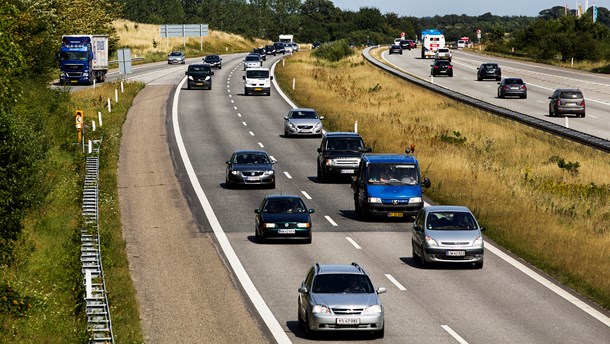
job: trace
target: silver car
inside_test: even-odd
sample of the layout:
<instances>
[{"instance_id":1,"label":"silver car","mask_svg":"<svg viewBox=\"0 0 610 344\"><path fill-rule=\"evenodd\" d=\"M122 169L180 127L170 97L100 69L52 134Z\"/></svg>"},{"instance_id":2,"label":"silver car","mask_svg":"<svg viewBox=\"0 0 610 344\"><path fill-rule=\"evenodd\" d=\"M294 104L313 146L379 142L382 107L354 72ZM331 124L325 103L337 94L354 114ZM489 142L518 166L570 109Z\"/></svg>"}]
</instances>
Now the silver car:
<instances>
[{"instance_id":1,"label":"silver car","mask_svg":"<svg viewBox=\"0 0 610 344\"><path fill-rule=\"evenodd\" d=\"M262 60L259 54L250 54L245 57L243 70L245 70L249 68L255 68L262 67Z\"/></svg>"},{"instance_id":2,"label":"silver car","mask_svg":"<svg viewBox=\"0 0 610 344\"><path fill-rule=\"evenodd\" d=\"M284 119L284 135L287 137L295 135L296 136L315 136L322 137L322 124L323 116L319 116L315 110L310 108L292 108Z\"/></svg>"},{"instance_id":3,"label":"silver car","mask_svg":"<svg viewBox=\"0 0 610 344\"><path fill-rule=\"evenodd\" d=\"M579 89L556 89L548 99L550 99L549 104L549 116L554 117L563 114L574 114L580 117L585 117L586 112L585 99L581 90Z\"/></svg>"},{"instance_id":4,"label":"silver car","mask_svg":"<svg viewBox=\"0 0 610 344\"><path fill-rule=\"evenodd\" d=\"M369 277L363 269L356 263L349 264L337 264L323 265L317 264L310 268L305 279L298 290L298 322L300 327L305 330L308 337L318 332L347 331L367 331L379 338L384 338L384 308L378 295L387 292L386 288L381 287L375 290Z\"/></svg>"},{"instance_id":5,"label":"silver car","mask_svg":"<svg viewBox=\"0 0 610 344\"><path fill-rule=\"evenodd\" d=\"M185 54L181 51L173 51L169 54L168 55L168 64L185 64Z\"/></svg>"},{"instance_id":6,"label":"silver car","mask_svg":"<svg viewBox=\"0 0 610 344\"><path fill-rule=\"evenodd\" d=\"M474 267L479 269L483 267L484 255L484 247L482 233L486 228L480 227L471 211L467 207L459 206L429 206L422 209L418 214L413 224L412 233L412 255L414 260L418 259L423 268L430 262L467 263L472 263Z\"/></svg>"}]
</instances>

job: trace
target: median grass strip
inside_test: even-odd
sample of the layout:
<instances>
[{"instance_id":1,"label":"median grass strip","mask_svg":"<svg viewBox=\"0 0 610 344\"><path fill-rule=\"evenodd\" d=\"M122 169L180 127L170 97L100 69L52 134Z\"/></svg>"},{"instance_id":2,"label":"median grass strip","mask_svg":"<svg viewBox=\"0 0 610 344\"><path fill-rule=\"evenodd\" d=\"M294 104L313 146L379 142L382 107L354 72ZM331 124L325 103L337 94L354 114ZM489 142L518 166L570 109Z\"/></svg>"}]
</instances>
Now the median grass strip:
<instances>
[{"instance_id":1,"label":"median grass strip","mask_svg":"<svg viewBox=\"0 0 610 344\"><path fill-rule=\"evenodd\" d=\"M404 152L405 147L414 143L423 174L431 178L433 186L425 193L439 204L467 205L488 229L486 236L563 282L596 301L606 308L610 308L610 176L610 158L608 154L493 115L419 88L381 71L365 62L362 56L355 56L333 63L314 59L306 51L288 57L285 64L276 68L277 79L281 86L299 106L315 107L325 118L325 127L331 131L352 131L357 120L360 133L375 152ZM292 90L292 78L296 78L296 89Z\"/></svg>"}]
</instances>

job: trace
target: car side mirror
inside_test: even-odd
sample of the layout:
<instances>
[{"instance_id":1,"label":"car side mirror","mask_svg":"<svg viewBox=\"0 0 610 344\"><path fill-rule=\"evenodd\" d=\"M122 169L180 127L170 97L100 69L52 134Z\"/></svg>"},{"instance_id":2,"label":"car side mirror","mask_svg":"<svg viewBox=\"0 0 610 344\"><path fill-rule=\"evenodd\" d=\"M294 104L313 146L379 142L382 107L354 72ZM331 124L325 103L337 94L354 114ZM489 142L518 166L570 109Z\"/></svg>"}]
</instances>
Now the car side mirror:
<instances>
[{"instance_id":1,"label":"car side mirror","mask_svg":"<svg viewBox=\"0 0 610 344\"><path fill-rule=\"evenodd\" d=\"M549 96L548 99L552 99L552 96Z\"/></svg>"},{"instance_id":2,"label":"car side mirror","mask_svg":"<svg viewBox=\"0 0 610 344\"><path fill-rule=\"evenodd\" d=\"M319 119L322 120L326 117L323 116L319 116Z\"/></svg>"},{"instance_id":3,"label":"car side mirror","mask_svg":"<svg viewBox=\"0 0 610 344\"><path fill-rule=\"evenodd\" d=\"M431 183L429 179L430 178L424 177L424 180L422 184L423 187L428 188L431 186Z\"/></svg>"},{"instance_id":4,"label":"car side mirror","mask_svg":"<svg viewBox=\"0 0 610 344\"><path fill-rule=\"evenodd\" d=\"M376 292L378 293L376 294L382 294L387 292L387 289L384 287L379 287Z\"/></svg>"},{"instance_id":5,"label":"car side mirror","mask_svg":"<svg viewBox=\"0 0 610 344\"><path fill-rule=\"evenodd\" d=\"M273 76L270 76L270 80L273 80Z\"/></svg>"},{"instance_id":6,"label":"car side mirror","mask_svg":"<svg viewBox=\"0 0 610 344\"><path fill-rule=\"evenodd\" d=\"M278 161L274 158L272 158L270 159L272 164L276 164Z\"/></svg>"},{"instance_id":7,"label":"car side mirror","mask_svg":"<svg viewBox=\"0 0 610 344\"><path fill-rule=\"evenodd\" d=\"M286 116L282 118L285 120L288 120L288 117Z\"/></svg>"},{"instance_id":8,"label":"car side mirror","mask_svg":"<svg viewBox=\"0 0 610 344\"><path fill-rule=\"evenodd\" d=\"M313 209L309 209L308 211L309 213L313 213L316 211Z\"/></svg>"},{"instance_id":9,"label":"car side mirror","mask_svg":"<svg viewBox=\"0 0 610 344\"><path fill-rule=\"evenodd\" d=\"M211 71L211 75L214 75L214 71Z\"/></svg>"},{"instance_id":10,"label":"car side mirror","mask_svg":"<svg viewBox=\"0 0 610 344\"><path fill-rule=\"evenodd\" d=\"M188 75L188 71L185 71L185 75Z\"/></svg>"},{"instance_id":11,"label":"car side mirror","mask_svg":"<svg viewBox=\"0 0 610 344\"><path fill-rule=\"evenodd\" d=\"M306 287L299 287L298 290L299 293L302 294L308 294L308 291Z\"/></svg>"},{"instance_id":12,"label":"car side mirror","mask_svg":"<svg viewBox=\"0 0 610 344\"><path fill-rule=\"evenodd\" d=\"M498 82L497 84L500 85L502 83Z\"/></svg>"},{"instance_id":13,"label":"car side mirror","mask_svg":"<svg viewBox=\"0 0 610 344\"><path fill-rule=\"evenodd\" d=\"M228 165L232 164L231 163L228 159L225 163Z\"/></svg>"},{"instance_id":14,"label":"car side mirror","mask_svg":"<svg viewBox=\"0 0 610 344\"><path fill-rule=\"evenodd\" d=\"M480 227L480 231L482 232L486 230L486 228L484 227Z\"/></svg>"},{"instance_id":15,"label":"car side mirror","mask_svg":"<svg viewBox=\"0 0 610 344\"><path fill-rule=\"evenodd\" d=\"M317 148L317 152L320 153L322 153L324 150L321 148Z\"/></svg>"},{"instance_id":16,"label":"car side mirror","mask_svg":"<svg viewBox=\"0 0 610 344\"><path fill-rule=\"evenodd\" d=\"M261 211L257 208L258 209L254 209L254 213L259 214L260 212Z\"/></svg>"},{"instance_id":17,"label":"car side mirror","mask_svg":"<svg viewBox=\"0 0 610 344\"><path fill-rule=\"evenodd\" d=\"M360 151L360 152L364 153L368 153L372 152L372 148L368 147L363 147L365 148L361 148Z\"/></svg>"},{"instance_id":18,"label":"car side mirror","mask_svg":"<svg viewBox=\"0 0 610 344\"><path fill-rule=\"evenodd\" d=\"M241 77L243 78L241 79L246 80L246 77L244 76Z\"/></svg>"},{"instance_id":19,"label":"car side mirror","mask_svg":"<svg viewBox=\"0 0 610 344\"><path fill-rule=\"evenodd\" d=\"M413 228L414 230L419 232L420 231L422 230L420 226L414 223L413 224Z\"/></svg>"}]
</instances>

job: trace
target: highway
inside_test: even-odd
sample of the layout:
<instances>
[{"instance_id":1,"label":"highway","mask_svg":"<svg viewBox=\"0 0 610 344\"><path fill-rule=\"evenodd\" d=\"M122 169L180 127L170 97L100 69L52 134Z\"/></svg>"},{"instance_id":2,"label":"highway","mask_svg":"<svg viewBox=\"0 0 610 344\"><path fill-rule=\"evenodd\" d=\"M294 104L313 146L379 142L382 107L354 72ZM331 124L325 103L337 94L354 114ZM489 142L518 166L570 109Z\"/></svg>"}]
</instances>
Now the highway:
<instances>
[{"instance_id":1,"label":"highway","mask_svg":"<svg viewBox=\"0 0 610 344\"><path fill-rule=\"evenodd\" d=\"M476 54L454 49L452 62L454 70L453 78L442 76L431 78L430 73L430 66L434 60L420 58L420 48L412 50L404 50L402 55L382 53L383 59L402 70L434 83L480 100L519 112L579 131L608 140L610 136L610 77L604 75L589 73L546 65L512 60ZM528 99L521 99L513 97L501 99L497 97L497 81L488 79L481 81L477 81L476 73L480 63L495 62L499 64L502 70L502 77L516 77L521 78L526 82L528 89ZM548 98L556 88L580 88L585 96L587 111L585 118L578 118L572 115L549 117L548 106L549 102Z\"/></svg>"},{"instance_id":2,"label":"highway","mask_svg":"<svg viewBox=\"0 0 610 344\"><path fill-rule=\"evenodd\" d=\"M297 290L309 267L316 263L358 263L370 274L375 287L388 287L388 292L380 296L385 307L386 337L375 342L393 343L606 343L610 335L610 320L607 312L601 312L575 294L562 288L532 272L525 273L488 242L484 269L477 270L464 266L438 266L423 270L411 257L410 219L363 221L354 215L352 192L347 182L318 183L315 176L318 138L283 138L283 117L291 107L274 87L271 96L243 96L242 55L225 55L223 59L223 68L215 71L212 90L187 90L183 81L185 66L170 66L160 63L138 67L129 78L150 83L171 82L177 85L172 106L168 110L168 141L193 214L201 231L215 235L222 253L251 302L260 312L261 327L269 327L269 341L301 343L326 341L358 343L372 340L363 334L336 333L309 340L297 324ZM254 209L266 195L272 193L295 194L303 197L307 206L315 209L312 245L286 242L260 244L254 238ZM263 149L276 159L277 189L230 189L225 186L225 162L236 149ZM593 104L586 119L574 119L569 123L591 121L590 127L602 127L603 103L598 112ZM473 81L472 75L458 71L452 81L435 77L435 82L459 84ZM427 63L407 56L392 56L390 60L419 67L423 71ZM477 85L493 95L495 82L473 83L472 90ZM538 96L533 88L528 100L536 103ZM267 59L265 66L270 67L279 57ZM541 103L536 109L543 117L545 105ZM206 264L206 261L194 261L190 264ZM510 99L505 102L523 102ZM117 76L114 72L108 80Z\"/></svg>"}]
</instances>

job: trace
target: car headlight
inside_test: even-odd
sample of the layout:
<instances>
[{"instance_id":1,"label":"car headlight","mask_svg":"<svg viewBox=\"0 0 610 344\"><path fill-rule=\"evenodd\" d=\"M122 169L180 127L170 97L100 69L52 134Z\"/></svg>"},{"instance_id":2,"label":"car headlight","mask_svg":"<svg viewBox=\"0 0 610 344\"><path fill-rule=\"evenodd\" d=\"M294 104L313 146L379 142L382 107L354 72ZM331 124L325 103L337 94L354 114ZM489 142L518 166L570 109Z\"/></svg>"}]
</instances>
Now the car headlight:
<instances>
[{"instance_id":1,"label":"car headlight","mask_svg":"<svg viewBox=\"0 0 610 344\"><path fill-rule=\"evenodd\" d=\"M418 203L422 203L422 198L420 197L413 197L409 199L409 204Z\"/></svg>"},{"instance_id":2,"label":"car headlight","mask_svg":"<svg viewBox=\"0 0 610 344\"><path fill-rule=\"evenodd\" d=\"M369 197L368 199L368 203L382 203L381 198L375 197Z\"/></svg>"},{"instance_id":3,"label":"car headlight","mask_svg":"<svg viewBox=\"0 0 610 344\"><path fill-rule=\"evenodd\" d=\"M231 174L234 175L239 175L240 173L240 171L236 171L235 170L231 171Z\"/></svg>"},{"instance_id":4,"label":"car headlight","mask_svg":"<svg viewBox=\"0 0 610 344\"><path fill-rule=\"evenodd\" d=\"M210 75L209 77L208 75L205 79L205 81L207 81L211 79Z\"/></svg>"},{"instance_id":5,"label":"car headlight","mask_svg":"<svg viewBox=\"0 0 610 344\"><path fill-rule=\"evenodd\" d=\"M274 171L270 170L272 171L266 171L262 174L267 175L273 175L274 173Z\"/></svg>"},{"instance_id":6,"label":"car headlight","mask_svg":"<svg viewBox=\"0 0 610 344\"><path fill-rule=\"evenodd\" d=\"M381 305L373 305L364 309L363 314L377 314L381 313L382 309Z\"/></svg>"},{"instance_id":7,"label":"car headlight","mask_svg":"<svg viewBox=\"0 0 610 344\"><path fill-rule=\"evenodd\" d=\"M322 127L322 123L318 123L314 126L317 128L321 128Z\"/></svg>"},{"instance_id":8,"label":"car headlight","mask_svg":"<svg viewBox=\"0 0 610 344\"><path fill-rule=\"evenodd\" d=\"M189 80L193 81L194 80L192 76L189 75L188 78Z\"/></svg>"},{"instance_id":9,"label":"car headlight","mask_svg":"<svg viewBox=\"0 0 610 344\"><path fill-rule=\"evenodd\" d=\"M84 77L88 77L89 75L89 73L87 72L83 72L82 75Z\"/></svg>"},{"instance_id":10,"label":"car headlight","mask_svg":"<svg viewBox=\"0 0 610 344\"><path fill-rule=\"evenodd\" d=\"M276 227L275 223L265 223L264 226L266 228L274 228Z\"/></svg>"},{"instance_id":11,"label":"car headlight","mask_svg":"<svg viewBox=\"0 0 610 344\"><path fill-rule=\"evenodd\" d=\"M308 228L310 227L310 223L297 223L297 227L300 228Z\"/></svg>"},{"instance_id":12,"label":"car headlight","mask_svg":"<svg viewBox=\"0 0 610 344\"><path fill-rule=\"evenodd\" d=\"M334 166L335 164L335 160L333 159L326 159L326 166Z\"/></svg>"},{"instance_id":13,"label":"car headlight","mask_svg":"<svg viewBox=\"0 0 610 344\"><path fill-rule=\"evenodd\" d=\"M425 240L427 245L431 247L432 246L438 246L438 245L437 241L432 238L433 237L427 236L426 235Z\"/></svg>"},{"instance_id":14,"label":"car headlight","mask_svg":"<svg viewBox=\"0 0 610 344\"><path fill-rule=\"evenodd\" d=\"M331 313L329 308L327 306L321 305L314 305L312 309L312 313L326 313L330 314Z\"/></svg>"},{"instance_id":15,"label":"car headlight","mask_svg":"<svg viewBox=\"0 0 610 344\"><path fill-rule=\"evenodd\" d=\"M474 246L480 247L483 246L483 240L482 236L479 236L474 240L473 245Z\"/></svg>"}]
</instances>

